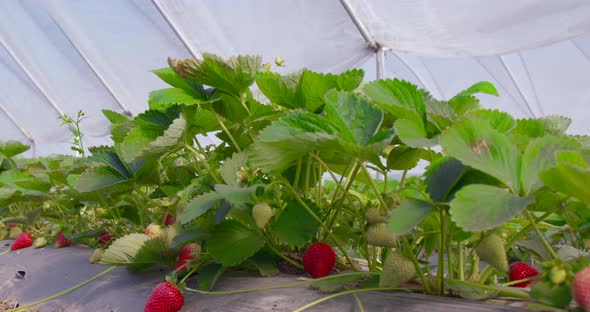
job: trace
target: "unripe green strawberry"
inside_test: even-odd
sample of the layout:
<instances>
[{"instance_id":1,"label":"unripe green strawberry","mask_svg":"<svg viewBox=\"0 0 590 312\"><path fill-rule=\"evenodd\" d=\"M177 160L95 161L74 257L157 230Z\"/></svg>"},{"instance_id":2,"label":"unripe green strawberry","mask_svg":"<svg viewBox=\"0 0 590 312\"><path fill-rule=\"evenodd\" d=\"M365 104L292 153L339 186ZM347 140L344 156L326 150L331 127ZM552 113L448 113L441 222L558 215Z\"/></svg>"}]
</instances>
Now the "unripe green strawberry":
<instances>
[{"instance_id":1,"label":"unripe green strawberry","mask_svg":"<svg viewBox=\"0 0 590 312\"><path fill-rule=\"evenodd\" d=\"M93 264L99 262L104 254L105 252L105 250L97 247L89 259L89 263Z\"/></svg>"},{"instance_id":2,"label":"unripe green strawberry","mask_svg":"<svg viewBox=\"0 0 590 312\"><path fill-rule=\"evenodd\" d=\"M505 272L509 271L509 267L503 240L499 236L495 234L491 234L482 239L476 249L476 253L481 259L500 271Z\"/></svg>"},{"instance_id":3,"label":"unripe green strawberry","mask_svg":"<svg viewBox=\"0 0 590 312\"><path fill-rule=\"evenodd\" d=\"M590 239L584 239L583 242L584 248L588 250L590 250Z\"/></svg>"},{"instance_id":4,"label":"unripe green strawberry","mask_svg":"<svg viewBox=\"0 0 590 312\"><path fill-rule=\"evenodd\" d=\"M8 230L5 228L1 228L0 231L0 240L3 240L7 238L8 234Z\"/></svg>"},{"instance_id":5,"label":"unripe green strawberry","mask_svg":"<svg viewBox=\"0 0 590 312\"><path fill-rule=\"evenodd\" d=\"M567 276L567 272L564 268L557 266L555 266L551 268L550 275L551 282L557 285L561 284L566 281Z\"/></svg>"},{"instance_id":6,"label":"unripe green strawberry","mask_svg":"<svg viewBox=\"0 0 590 312\"><path fill-rule=\"evenodd\" d=\"M6 225L2 222L0 220L0 229L2 229L6 227Z\"/></svg>"},{"instance_id":7,"label":"unripe green strawberry","mask_svg":"<svg viewBox=\"0 0 590 312\"><path fill-rule=\"evenodd\" d=\"M34 248L41 248L46 246L47 242L47 240L43 237L38 237L38 238L34 240L33 244Z\"/></svg>"},{"instance_id":8,"label":"unripe green strawberry","mask_svg":"<svg viewBox=\"0 0 590 312\"><path fill-rule=\"evenodd\" d=\"M388 256L383 265L383 269L380 278L379 287L389 287L394 288L398 287L414 278L416 275L416 269L414 265L411 260L400 253L395 251Z\"/></svg>"},{"instance_id":9,"label":"unripe green strawberry","mask_svg":"<svg viewBox=\"0 0 590 312\"><path fill-rule=\"evenodd\" d=\"M273 210L271 206L266 203L257 203L252 209L252 217L253 217L258 228L264 228L272 216L273 214Z\"/></svg>"},{"instance_id":10,"label":"unripe green strawberry","mask_svg":"<svg viewBox=\"0 0 590 312\"><path fill-rule=\"evenodd\" d=\"M381 209L376 207L372 207L367 209L365 216L366 222L369 224L373 224L386 222L387 220L386 216L385 216L381 213Z\"/></svg>"},{"instance_id":11,"label":"unripe green strawberry","mask_svg":"<svg viewBox=\"0 0 590 312\"><path fill-rule=\"evenodd\" d=\"M386 223L377 223L369 225L365 234L366 239L368 244L376 246L385 247L394 247L396 242L397 238L387 227Z\"/></svg>"},{"instance_id":12,"label":"unripe green strawberry","mask_svg":"<svg viewBox=\"0 0 590 312\"><path fill-rule=\"evenodd\" d=\"M19 227L14 227L10 229L9 236L10 239L15 239L23 232L21 228Z\"/></svg>"}]
</instances>

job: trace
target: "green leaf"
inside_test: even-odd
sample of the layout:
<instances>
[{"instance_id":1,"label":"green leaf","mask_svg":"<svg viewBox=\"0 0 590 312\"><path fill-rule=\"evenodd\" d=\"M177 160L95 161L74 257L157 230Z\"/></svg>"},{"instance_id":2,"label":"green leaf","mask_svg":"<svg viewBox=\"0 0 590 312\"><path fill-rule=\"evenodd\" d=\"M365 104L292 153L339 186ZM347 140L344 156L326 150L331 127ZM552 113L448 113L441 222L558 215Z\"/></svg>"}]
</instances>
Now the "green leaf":
<instances>
[{"instance_id":1,"label":"green leaf","mask_svg":"<svg viewBox=\"0 0 590 312\"><path fill-rule=\"evenodd\" d=\"M481 109L480 101L476 97L472 96L464 96L460 97L455 97L449 100L449 104L459 116L463 116L471 112L476 110Z\"/></svg>"},{"instance_id":2,"label":"green leaf","mask_svg":"<svg viewBox=\"0 0 590 312\"><path fill-rule=\"evenodd\" d=\"M319 222L309 214L307 210L296 201L293 200L288 202L286 207L272 227L274 234L282 241L286 242L292 246L301 246L313 238L318 231L320 226ZM318 207L309 201L306 201L307 206L313 211L316 216L321 217L321 213Z\"/></svg>"},{"instance_id":3,"label":"green leaf","mask_svg":"<svg viewBox=\"0 0 590 312\"><path fill-rule=\"evenodd\" d=\"M5 157L10 158L20 154L30 149L30 146L21 143L17 141L3 141L1 142L0 143L0 154L1 154Z\"/></svg>"},{"instance_id":4,"label":"green leaf","mask_svg":"<svg viewBox=\"0 0 590 312\"><path fill-rule=\"evenodd\" d=\"M284 107L293 109L298 108L305 108L305 103L297 93L297 89L301 76L301 72L291 74L283 76L277 73L267 72L259 72L256 78L257 85L263 94L269 99L271 103L279 105Z\"/></svg>"},{"instance_id":5,"label":"green leaf","mask_svg":"<svg viewBox=\"0 0 590 312\"><path fill-rule=\"evenodd\" d=\"M225 60L213 54L207 53L203 53L203 59L171 60L169 62L174 71L182 77L195 82L201 85L211 86L231 95L239 97L254 81L255 76L262 68L262 56L247 56L241 55Z\"/></svg>"},{"instance_id":6,"label":"green leaf","mask_svg":"<svg viewBox=\"0 0 590 312\"><path fill-rule=\"evenodd\" d=\"M308 70L304 70L301 76L300 82L298 86L298 95L304 99L305 107L309 112L315 112L324 105L325 95L329 90L334 89L342 91L351 91L356 89L362 81L364 75L364 71L359 69L353 69L338 75L317 73Z\"/></svg>"},{"instance_id":7,"label":"green leaf","mask_svg":"<svg viewBox=\"0 0 590 312\"><path fill-rule=\"evenodd\" d=\"M117 124L124 123L130 121L129 117L127 117L127 116L111 110L103 109L105 110L102 110L103 115L108 119L111 124Z\"/></svg>"},{"instance_id":8,"label":"green leaf","mask_svg":"<svg viewBox=\"0 0 590 312\"><path fill-rule=\"evenodd\" d=\"M415 199L404 199L398 208L393 209L388 222L388 227L393 233L402 235L408 233L424 220L432 210L433 207L431 203Z\"/></svg>"},{"instance_id":9,"label":"green leaf","mask_svg":"<svg viewBox=\"0 0 590 312\"><path fill-rule=\"evenodd\" d=\"M75 188L80 192L90 192L98 190L124 182L128 180L126 177L114 168L110 166L104 165L98 165L89 168L79 177L76 183Z\"/></svg>"},{"instance_id":10,"label":"green leaf","mask_svg":"<svg viewBox=\"0 0 590 312\"><path fill-rule=\"evenodd\" d=\"M540 282L535 285L531 290L531 298L535 299L540 302L546 304L562 308L566 308L570 303L572 299L571 291L570 287L564 284L559 285L555 285L550 282Z\"/></svg>"},{"instance_id":11,"label":"green leaf","mask_svg":"<svg viewBox=\"0 0 590 312\"><path fill-rule=\"evenodd\" d=\"M179 216L179 221L183 224L188 223L205 213L210 209L216 204L220 202L224 198L216 192L210 192L198 196L191 200Z\"/></svg>"},{"instance_id":12,"label":"green leaf","mask_svg":"<svg viewBox=\"0 0 590 312\"><path fill-rule=\"evenodd\" d=\"M145 242L137 252L131 263L127 266L130 271L135 272L147 269L155 265L164 265L172 268L176 263L176 259L178 254L177 251L169 249L165 242L160 239L150 239Z\"/></svg>"},{"instance_id":13,"label":"green leaf","mask_svg":"<svg viewBox=\"0 0 590 312\"><path fill-rule=\"evenodd\" d=\"M368 101L352 93L341 91L332 90L325 94L326 105L324 109L326 113L325 118L339 129L339 136L349 142L361 145L366 145L376 133L383 119L383 114Z\"/></svg>"},{"instance_id":14,"label":"green leaf","mask_svg":"<svg viewBox=\"0 0 590 312\"><path fill-rule=\"evenodd\" d=\"M422 150L403 145L398 145L390 151L387 160L387 168L394 170L408 170L414 168L418 163L422 155Z\"/></svg>"},{"instance_id":15,"label":"green leaf","mask_svg":"<svg viewBox=\"0 0 590 312\"><path fill-rule=\"evenodd\" d=\"M167 109L169 106L177 104L190 106L203 102L203 100L197 97L193 94L183 89L177 88L168 88L166 89L156 90L149 93L149 105L150 109L163 110Z\"/></svg>"},{"instance_id":16,"label":"green leaf","mask_svg":"<svg viewBox=\"0 0 590 312\"><path fill-rule=\"evenodd\" d=\"M253 255L264 246L265 242L264 237L257 231L251 230L236 221L230 220L225 220L214 228L208 241L208 250L213 258L220 263L224 265L230 266L239 264Z\"/></svg>"},{"instance_id":17,"label":"green leaf","mask_svg":"<svg viewBox=\"0 0 590 312\"><path fill-rule=\"evenodd\" d=\"M229 158L224 161L219 170L219 172L222 178L227 185L238 185L238 182L236 180L238 171L243 167L247 167L247 161L248 157L247 153L243 152L241 153L235 153Z\"/></svg>"},{"instance_id":18,"label":"green leaf","mask_svg":"<svg viewBox=\"0 0 590 312\"><path fill-rule=\"evenodd\" d=\"M248 260L258 269L261 276L267 277L276 275L281 274L275 262L274 258L272 254L265 250L261 250Z\"/></svg>"},{"instance_id":19,"label":"green leaf","mask_svg":"<svg viewBox=\"0 0 590 312\"><path fill-rule=\"evenodd\" d=\"M534 196L519 197L512 194L509 190L487 185L475 184L462 187L456 194L454 198L450 203L450 214L457 225L467 231L474 232L479 232L492 229L501 225L510 220L524 210L530 204L534 201Z\"/></svg>"},{"instance_id":20,"label":"green leaf","mask_svg":"<svg viewBox=\"0 0 590 312\"><path fill-rule=\"evenodd\" d=\"M559 164L572 165L578 166L584 168L588 168L588 164L583 156L577 151L561 151L557 153L556 161L558 165Z\"/></svg>"},{"instance_id":21,"label":"green leaf","mask_svg":"<svg viewBox=\"0 0 590 312\"><path fill-rule=\"evenodd\" d=\"M133 233L124 236L116 240L108 247L100 261L101 264L110 265L118 265L118 266L131 264L139 251L142 247L150 238L144 234Z\"/></svg>"},{"instance_id":22,"label":"green leaf","mask_svg":"<svg viewBox=\"0 0 590 312\"><path fill-rule=\"evenodd\" d=\"M158 69L151 71L155 74L161 79L168 84L176 88L180 88L195 94L199 99L205 100L205 96L204 92L203 87L187 80L181 77L170 68L167 67L165 68Z\"/></svg>"},{"instance_id":23,"label":"green leaf","mask_svg":"<svg viewBox=\"0 0 590 312\"><path fill-rule=\"evenodd\" d=\"M335 293L344 290L352 288L358 283L362 276L356 275L348 276L343 276L339 277L337 276L333 278L325 280L320 280L312 283L311 287L318 290L322 293Z\"/></svg>"},{"instance_id":24,"label":"green leaf","mask_svg":"<svg viewBox=\"0 0 590 312\"><path fill-rule=\"evenodd\" d=\"M258 188L264 186L260 184L252 185L248 187L233 186L229 185L221 184L215 184L215 191L225 199L233 205L243 205L251 201L252 196L253 196Z\"/></svg>"},{"instance_id":25,"label":"green leaf","mask_svg":"<svg viewBox=\"0 0 590 312\"><path fill-rule=\"evenodd\" d=\"M505 133L511 130L516 126L516 122L512 116L507 113L496 110L477 110L472 115L485 120L489 123L492 128L500 132Z\"/></svg>"},{"instance_id":26,"label":"green leaf","mask_svg":"<svg viewBox=\"0 0 590 312\"><path fill-rule=\"evenodd\" d=\"M428 138L428 135L423 125L419 119L418 115L414 114L408 114L406 118L402 118L397 120L394 125L399 138L402 142L411 147L418 148L422 148L435 146L438 142L437 138Z\"/></svg>"},{"instance_id":27,"label":"green leaf","mask_svg":"<svg viewBox=\"0 0 590 312\"><path fill-rule=\"evenodd\" d=\"M575 149L580 147L580 144L575 140L567 137L545 136L531 141L527 146L522 157L521 178L523 194L531 194L543 186L539 176L541 172L555 165L557 153L558 151Z\"/></svg>"},{"instance_id":28,"label":"green leaf","mask_svg":"<svg viewBox=\"0 0 590 312\"><path fill-rule=\"evenodd\" d=\"M163 135L159 136L153 141L148 144L145 148L141 150L139 157L145 157L153 155L161 154L170 151L175 146L179 143L179 141L183 136L186 125L186 121L181 115L179 118L175 119L169 127L164 131Z\"/></svg>"},{"instance_id":29,"label":"green leaf","mask_svg":"<svg viewBox=\"0 0 590 312\"><path fill-rule=\"evenodd\" d=\"M471 86L467 89L462 91L455 96L456 97L460 97L471 96L477 93L481 93L498 96L499 95L495 87L492 83L485 81L481 81Z\"/></svg>"},{"instance_id":30,"label":"green leaf","mask_svg":"<svg viewBox=\"0 0 590 312\"><path fill-rule=\"evenodd\" d=\"M450 155L458 159L464 164L489 174L505 183L512 190L518 193L520 186L519 180L520 166L520 155L516 147L508 139L505 135L492 128L487 121L477 118L466 118L446 130L441 136L440 143L446 152Z\"/></svg>"},{"instance_id":31,"label":"green leaf","mask_svg":"<svg viewBox=\"0 0 590 312\"><path fill-rule=\"evenodd\" d=\"M588 181L590 181L590 169L573 165L563 164L559 165L540 173L540 177L543 183L547 186L553 189L581 200L587 204L590 204L590 188L588 188Z\"/></svg>"},{"instance_id":32,"label":"green leaf","mask_svg":"<svg viewBox=\"0 0 590 312\"><path fill-rule=\"evenodd\" d=\"M205 266L199 270L198 279L199 288L205 290L209 291L213 289L218 280L223 274L227 269L227 267L221 265L216 263L212 263Z\"/></svg>"},{"instance_id":33,"label":"green leaf","mask_svg":"<svg viewBox=\"0 0 590 312\"><path fill-rule=\"evenodd\" d=\"M321 116L305 112L296 112L287 115L276 121L261 131L257 139L251 146L249 158L254 164L261 167L267 171L281 171L287 168L297 160L311 151L324 148L333 150L340 145L337 143L336 128L324 120Z\"/></svg>"},{"instance_id":34,"label":"green leaf","mask_svg":"<svg viewBox=\"0 0 590 312\"><path fill-rule=\"evenodd\" d=\"M553 115L542 117L538 119L544 124L546 129L549 134L558 135L564 135L567 130L571 124L572 120L569 118L563 116Z\"/></svg>"},{"instance_id":35,"label":"green leaf","mask_svg":"<svg viewBox=\"0 0 590 312\"><path fill-rule=\"evenodd\" d=\"M438 159L429 166L425 174L426 178L425 181L428 193L433 201L438 202L448 201L451 192L457 183L465 173L467 169L464 165L455 158L444 157Z\"/></svg>"},{"instance_id":36,"label":"green leaf","mask_svg":"<svg viewBox=\"0 0 590 312\"><path fill-rule=\"evenodd\" d=\"M381 108L388 112L397 118L401 118L405 117L409 114L414 114L418 116L419 125L423 128L426 124L426 107L424 101L424 94L420 92L416 86L408 82L397 79L387 79L383 80L379 80L367 83L363 89L364 93L379 104Z\"/></svg>"}]
</instances>

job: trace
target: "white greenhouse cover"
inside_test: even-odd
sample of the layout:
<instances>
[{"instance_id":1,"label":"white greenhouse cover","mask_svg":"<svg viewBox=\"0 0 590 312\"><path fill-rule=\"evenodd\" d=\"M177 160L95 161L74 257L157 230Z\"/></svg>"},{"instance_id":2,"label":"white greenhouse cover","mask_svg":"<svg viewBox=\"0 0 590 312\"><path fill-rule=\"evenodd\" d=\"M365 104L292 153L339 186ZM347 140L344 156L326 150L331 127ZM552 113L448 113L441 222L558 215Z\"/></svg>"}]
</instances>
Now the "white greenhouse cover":
<instances>
[{"instance_id":1,"label":"white greenhouse cover","mask_svg":"<svg viewBox=\"0 0 590 312\"><path fill-rule=\"evenodd\" d=\"M282 56L288 65L280 71L292 71L305 67L318 71L340 72L353 67L365 68L367 81L379 76L409 80L429 90L435 97L446 99L475 82L486 80L497 85L500 97L482 96L484 106L501 109L520 117L536 117L559 114L573 118L571 133L590 134L590 18L590 0L243 0L239 1L219 0L1 0L0 8L0 140L18 140L34 146L31 156L67 152L71 135L56 118L62 113L73 115L81 108L89 115L82 125L86 145L109 144L108 123L100 111L108 109L135 115L147 109L148 92L166 86L150 70L167 66L166 57L187 58L210 52L226 57L237 54L261 54L267 62Z\"/></svg>"}]
</instances>

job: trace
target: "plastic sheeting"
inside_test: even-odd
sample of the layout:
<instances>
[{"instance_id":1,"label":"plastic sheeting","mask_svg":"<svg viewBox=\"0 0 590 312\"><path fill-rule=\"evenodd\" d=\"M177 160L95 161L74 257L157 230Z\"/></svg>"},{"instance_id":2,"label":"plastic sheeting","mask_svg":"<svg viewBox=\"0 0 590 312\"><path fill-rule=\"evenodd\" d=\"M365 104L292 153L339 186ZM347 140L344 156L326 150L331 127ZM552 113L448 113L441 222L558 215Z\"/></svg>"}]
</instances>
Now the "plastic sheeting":
<instances>
[{"instance_id":1,"label":"plastic sheeting","mask_svg":"<svg viewBox=\"0 0 590 312\"><path fill-rule=\"evenodd\" d=\"M295 0L199 1L99 0L77 1L43 0L8 0L0 2L0 93L0 140L16 139L34 146L33 155L68 152L69 131L55 118L64 113L73 115L80 109L87 111L88 119L82 123L86 146L108 143L108 122L99 111L109 109L135 115L146 109L148 92L165 86L150 70L166 66L166 57L186 58L210 51L225 57L236 54L261 54L267 62L278 56L285 58L288 66L280 70L286 72L306 67L318 71L338 72L354 67L366 68L368 81L375 78L375 48L386 48L384 77L401 77L426 88L436 97L444 99L473 83L482 80L492 81L498 87L501 97L481 97L485 106L505 110L521 117L561 114L574 118L572 132L590 134L590 115L584 113L589 100L590 37L590 3L584 0L538 1L394 0L323 0L317 1Z\"/></svg>"}]
</instances>

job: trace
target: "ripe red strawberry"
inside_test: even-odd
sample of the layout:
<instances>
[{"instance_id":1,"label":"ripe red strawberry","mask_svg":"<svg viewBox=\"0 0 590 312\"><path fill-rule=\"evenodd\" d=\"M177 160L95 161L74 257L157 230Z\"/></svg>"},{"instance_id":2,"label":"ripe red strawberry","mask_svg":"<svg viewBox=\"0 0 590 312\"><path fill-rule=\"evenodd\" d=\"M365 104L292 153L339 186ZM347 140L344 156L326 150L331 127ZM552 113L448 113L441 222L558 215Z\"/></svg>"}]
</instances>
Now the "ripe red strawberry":
<instances>
[{"instance_id":1,"label":"ripe red strawberry","mask_svg":"<svg viewBox=\"0 0 590 312\"><path fill-rule=\"evenodd\" d=\"M164 225L168 226L169 225L173 225L176 221L175 217L167 212L165 212L163 216L163 221L162 221Z\"/></svg>"},{"instance_id":2,"label":"ripe red strawberry","mask_svg":"<svg viewBox=\"0 0 590 312\"><path fill-rule=\"evenodd\" d=\"M99 243L107 245L108 244L112 241L112 237L109 233L108 231L102 231L99 235L99 240L98 238Z\"/></svg>"},{"instance_id":3,"label":"ripe red strawberry","mask_svg":"<svg viewBox=\"0 0 590 312\"><path fill-rule=\"evenodd\" d=\"M11 250L15 250L32 246L33 242L33 238L28 232L24 232L19 235L11 246Z\"/></svg>"},{"instance_id":4,"label":"ripe red strawberry","mask_svg":"<svg viewBox=\"0 0 590 312\"><path fill-rule=\"evenodd\" d=\"M538 275L539 273L535 268L528 264L523 262L515 262L510 266L509 275L511 281L514 281L524 279ZM530 281L518 283L513 285L515 287L526 287L530 284Z\"/></svg>"},{"instance_id":5,"label":"ripe red strawberry","mask_svg":"<svg viewBox=\"0 0 590 312\"><path fill-rule=\"evenodd\" d=\"M586 267L580 271L575 274L572 286L573 295L575 300L578 304L584 311L589 312L590 310L590 267Z\"/></svg>"},{"instance_id":6,"label":"ripe red strawberry","mask_svg":"<svg viewBox=\"0 0 590 312\"><path fill-rule=\"evenodd\" d=\"M195 243L191 243L193 244L188 244L183 247L180 252L177 263L176 268L176 272L180 272L188 270L190 265L190 261L195 260L199 257L201 251L199 245Z\"/></svg>"},{"instance_id":7,"label":"ripe red strawberry","mask_svg":"<svg viewBox=\"0 0 590 312\"><path fill-rule=\"evenodd\" d=\"M159 284L155 287L149 297L145 307L144 312L175 312L179 311L182 307L184 303L184 299L182 294L178 288L170 282L166 281Z\"/></svg>"},{"instance_id":8,"label":"ripe red strawberry","mask_svg":"<svg viewBox=\"0 0 590 312\"><path fill-rule=\"evenodd\" d=\"M71 245L71 240L68 239L64 236L63 231L62 231L58 233L56 241L54 247L57 248L66 247Z\"/></svg>"},{"instance_id":9,"label":"ripe red strawberry","mask_svg":"<svg viewBox=\"0 0 590 312\"><path fill-rule=\"evenodd\" d=\"M315 278L319 278L327 276L334 268L336 263L336 255L332 247L328 244L324 242L316 242L309 247L305 252L303 256L303 264L305 271Z\"/></svg>"}]
</instances>

